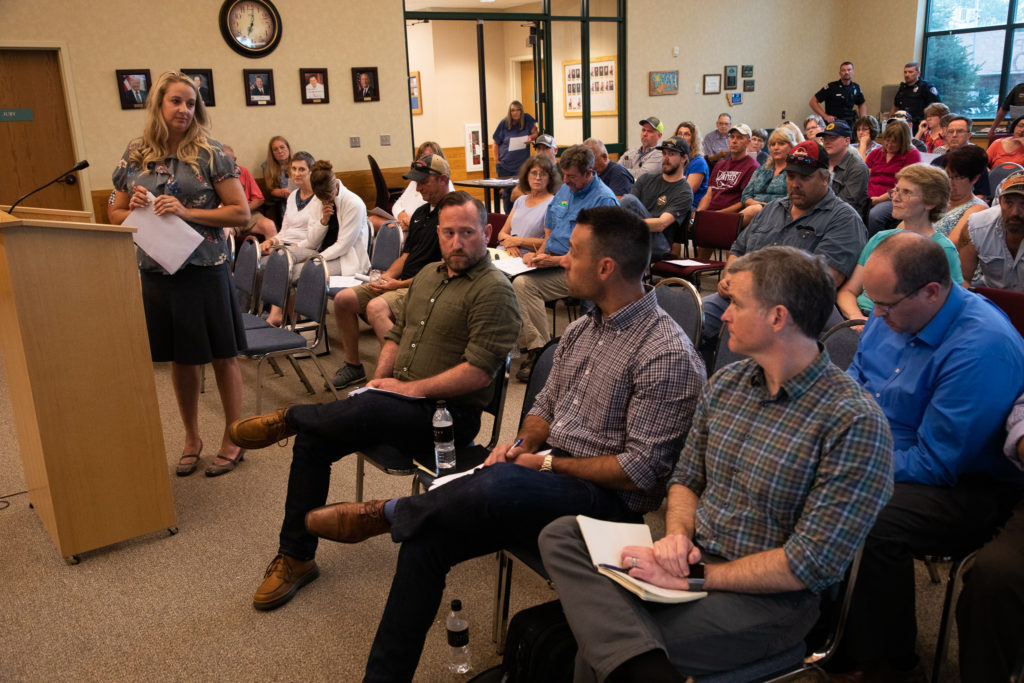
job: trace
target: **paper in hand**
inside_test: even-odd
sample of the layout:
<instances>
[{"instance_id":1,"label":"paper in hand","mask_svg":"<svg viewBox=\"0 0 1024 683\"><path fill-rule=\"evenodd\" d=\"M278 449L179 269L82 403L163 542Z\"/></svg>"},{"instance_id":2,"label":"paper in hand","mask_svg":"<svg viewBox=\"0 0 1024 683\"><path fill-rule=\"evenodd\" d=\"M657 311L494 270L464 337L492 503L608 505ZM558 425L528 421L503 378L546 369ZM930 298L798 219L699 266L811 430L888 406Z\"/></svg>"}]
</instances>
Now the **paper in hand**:
<instances>
[{"instance_id":1,"label":"paper in hand","mask_svg":"<svg viewBox=\"0 0 1024 683\"><path fill-rule=\"evenodd\" d=\"M164 268L167 272L172 274L178 271L203 240L203 236L178 216L170 215L156 216L153 203L156 197L151 193L147 193L150 203L146 206L132 210L122 225L137 228L133 238L135 244Z\"/></svg>"}]
</instances>

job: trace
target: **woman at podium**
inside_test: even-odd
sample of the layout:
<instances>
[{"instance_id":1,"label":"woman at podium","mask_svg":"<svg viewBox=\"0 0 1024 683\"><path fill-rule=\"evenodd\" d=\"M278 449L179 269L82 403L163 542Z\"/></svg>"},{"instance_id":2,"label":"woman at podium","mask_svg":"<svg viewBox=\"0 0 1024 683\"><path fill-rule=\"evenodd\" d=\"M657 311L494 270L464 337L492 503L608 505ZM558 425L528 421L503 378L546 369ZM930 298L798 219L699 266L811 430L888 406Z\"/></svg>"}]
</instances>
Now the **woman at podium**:
<instances>
[{"instance_id":1,"label":"woman at podium","mask_svg":"<svg viewBox=\"0 0 1024 683\"><path fill-rule=\"evenodd\" d=\"M199 431L198 410L201 365L212 362L225 415L225 427L216 457L205 472L210 477L231 471L242 459L244 453L229 440L226 427L239 417L243 384L236 354L246 341L239 308L232 289L224 227L247 224L249 209L240 184L238 167L225 155L220 144L208 137L209 117L190 77L170 71L159 76L146 101L146 122L141 137L131 140L112 176L115 190L108 212L111 223L122 224L133 210L150 208L156 216L177 216L200 236L197 246L173 274L143 250L137 248L147 326L153 362L172 362L172 383L185 430L184 449L176 470L179 476L189 475L197 469L203 444Z\"/></svg>"}]
</instances>

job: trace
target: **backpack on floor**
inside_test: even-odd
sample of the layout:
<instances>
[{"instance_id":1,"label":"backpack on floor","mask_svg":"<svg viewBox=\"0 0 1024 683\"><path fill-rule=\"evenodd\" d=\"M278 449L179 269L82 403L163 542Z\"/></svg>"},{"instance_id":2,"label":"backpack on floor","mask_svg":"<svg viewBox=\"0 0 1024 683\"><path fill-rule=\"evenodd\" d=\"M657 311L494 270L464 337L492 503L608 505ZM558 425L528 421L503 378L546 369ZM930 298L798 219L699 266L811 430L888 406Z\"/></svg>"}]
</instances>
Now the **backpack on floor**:
<instances>
[{"instance_id":1,"label":"backpack on floor","mask_svg":"<svg viewBox=\"0 0 1024 683\"><path fill-rule=\"evenodd\" d=\"M541 680L547 683L572 683L575 657L578 648L559 601L555 600L517 612L509 623L502 666L502 683L534 683Z\"/></svg>"}]
</instances>

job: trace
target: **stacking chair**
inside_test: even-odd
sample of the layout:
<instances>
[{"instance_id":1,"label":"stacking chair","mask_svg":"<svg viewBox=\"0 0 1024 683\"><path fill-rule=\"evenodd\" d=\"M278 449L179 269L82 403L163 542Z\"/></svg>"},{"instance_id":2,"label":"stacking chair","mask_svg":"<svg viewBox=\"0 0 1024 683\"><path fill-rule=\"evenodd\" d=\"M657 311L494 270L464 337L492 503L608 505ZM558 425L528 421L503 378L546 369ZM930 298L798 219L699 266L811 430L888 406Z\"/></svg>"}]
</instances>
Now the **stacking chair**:
<instances>
[{"instance_id":1,"label":"stacking chair","mask_svg":"<svg viewBox=\"0 0 1024 683\"><path fill-rule=\"evenodd\" d=\"M1024 293L1002 289L979 286L972 290L986 297L998 306L1005 312L1016 329L1024 336Z\"/></svg>"},{"instance_id":2,"label":"stacking chair","mask_svg":"<svg viewBox=\"0 0 1024 683\"><path fill-rule=\"evenodd\" d=\"M368 160L374 182L376 194L375 206L389 212L396 200L400 197L405 188L395 187L388 187L385 179L378 164L372 155L367 155Z\"/></svg>"},{"instance_id":3,"label":"stacking chair","mask_svg":"<svg viewBox=\"0 0 1024 683\"><path fill-rule=\"evenodd\" d=\"M994 195L998 189L1000 184L1010 175L1019 171L1024 171L1024 166L1013 162L1002 162L989 171L989 185Z\"/></svg>"},{"instance_id":4,"label":"stacking chair","mask_svg":"<svg viewBox=\"0 0 1024 683\"><path fill-rule=\"evenodd\" d=\"M719 335L713 363L709 376L713 374L726 365L747 358L745 355L734 352L728 346L729 334L728 325L722 324Z\"/></svg>"},{"instance_id":5,"label":"stacking chair","mask_svg":"<svg viewBox=\"0 0 1024 683\"><path fill-rule=\"evenodd\" d=\"M498 566L492 628L492 637L499 655L503 653L509 615L513 564L513 560L517 560L546 580L549 580L535 545L533 548L508 548L497 552L497 562ZM558 340L557 338L545 344L532 369L526 388L519 424L521 426L533 403L546 382L552 368Z\"/></svg>"},{"instance_id":6,"label":"stacking chair","mask_svg":"<svg viewBox=\"0 0 1024 683\"><path fill-rule=\"evenodd\" d=\"M357 453L355 501L362 501L366 461L387 474L402 476L415 475L412 482L411 495L419 494L421 480L428 488L436 476L436 469L428 472L417 465L416 460L422 465L435 462L433 452L411 454L389 444L375 444ZM466 471L482 463L496 444L500 435L509 375L511 356L507 355L505 361L495 377L493 394L490 401L483 411L492 415L493 423L490 437L486 446L480 446L473 443L456 449L456 472Z\"/></svg>"},{"instance_id":7,"label":"stacking chair","mask_svg":"<svg viewBox=\"0 0 1024 683\"><path fill-rule=\"evenodd\" d=\"M957 595L956 590L964 575L974 563L974 560L977 550L963 557L957 558L952 558L952 564L950 568L937 640L931 678L932 683L940 683L942 669L945 663L951 631L952 623L955 613ZM932 571L931 564L928 571Z\"/></svg>"},{"instance_id":8,"label":"stacking chair","mask_svg":"<svg viewBox=\"0 0 1024 683\"><path fill-rule=\"evenodd\" d=\"M828 352L832 363L844 371L848 369L856 353L860 335L853 327L866 324L866 320L862 318L854 318L839 323L829 329L820 337L820 341Z\"/></svg>"},{"instance_id":9,"label":"stacking chair","mask_svg":"<svg viewBox=\"0 0 1024 683\"><path fill-rule=\"evenodd\" d=\"M280 328L269 326L264 328L246 329L247 349L240 355L257 361L256 386L256 412L261 413L263 359L270 361L277 357L287 357L309 394L315 394L314 390L301 368L295 361L295 355L307 354L320 373L330 391L339 399L338 393L317 357L311 352L319 343L326 332L324 323L326 314L328 271L322 256L316 255L303 265L295 290L293 312L288 326ZM313 340L308 340L294 330L299 315L317 323ZM280 302L273 301L277 306L287 302L287 295Z\"/></svg>"},{"instance_id":10,"label":"stacking chair","mask_svg":"<svg viewBox=\"0 0 1024 683\"><path fill-rule=\"evenodd\" d=\"M557 319L557 305L561 302L565 308L568 323L573 322L578 316L581 303L581 300L574 297L568 296L558 299L545 302L545 307L551 310L552 318L552 334L554 338L558 338Z\"/></svg>"},{"instance_id":11,"label":"stacking chair","mask_svg":"<svg viewBox=\"0 0 1024 683\"><path fill-rule=\"evenodd\" d=\"M371 257L371 270L386 271L401 254L402 238L402 231L397 222L390 221L381 226L373 242L373 249Z\"/></svg>"},{"instance_id":12,"label":"stacking chair","mask_svg":"<svg viewBox=\"0 0 1024 683\"><path fill-rule=\"evenodd\" d=\"M731 213L707 211L697 211L692 228L694 247L728 251L732 246L742 227L742 216L737 213ZM725 265L725 261L718 260L702 261L699 266L682 266L662 261L652 264L651 273L661 277L677 277L692 280L700 288L699 277L703 274L720 274Z\"/></svg>"},{"instance_id":13,"label":"stacking chair","mask_svg":"<svg viewBox=\"0 0 1024 683\"><path fill-rule=\"evenodd\" d=\"M701 296L694 285L688 281L680 278L665 278L660 281L655 288L655 292L659 306L674 319L687 334L695 346L700 342L703 317L703 304Z\"/></svg>"},{"instance_id":14,"label":"stacking chair","mask_svg":"<svg viewBox=\"0 0 1024 683\"><path fill-rule=\"evenodd\" d=\"M253 313L243 313L245 330L266 328L271 327L264 316L269 313L269 306L274 305L286 311L291 287L291 272L293 265L293 259L290 253L281 245L275 245L272 250L265 264L262 268L262 276L258 301ZM267 311L262 310L267 307Z\"/></svg>"},{"instance_id":15,"label":"stacking chair","mask_svg":"<svg viewBox=\"0 0 1024 683\"><path fill-rule=\"evenodd\" d=\"M237 299L243 313L249 314L253 312L259 297L259 292L261 269L258 243L255 237L250 235L243 241L235 261L233 273L233 282Z\"/></svg>"}]
</instances>

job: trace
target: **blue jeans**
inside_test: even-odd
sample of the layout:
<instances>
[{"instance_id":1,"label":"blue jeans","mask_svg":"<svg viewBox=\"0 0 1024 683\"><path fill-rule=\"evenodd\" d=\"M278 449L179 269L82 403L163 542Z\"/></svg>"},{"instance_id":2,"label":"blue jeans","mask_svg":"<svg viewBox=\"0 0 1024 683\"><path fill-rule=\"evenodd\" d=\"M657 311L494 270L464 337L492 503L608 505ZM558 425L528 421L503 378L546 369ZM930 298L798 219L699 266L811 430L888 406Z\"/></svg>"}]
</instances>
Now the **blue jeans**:
<instances>
[{"instance_id":1,"label":"blue jeans","mask_svg":"<svg viewBox=\"0 0 1024 683\"><path fill-rule=\"evenodd\" d=\"M437 614L449 569L460 562L510 547L527 548L537 553L537 535L546 524L560 516L580 514L615 521L640 521L641 515L629 510L614 491L574 477L542 472L503 462L486 468L422 495L400 499L396 504L391 532L394 541L402 543L390 594L368 658L365 681L407 681L413 678L428 630Z\"/></svg>"},{"instance_id":2,"label":"blue jeans","mask_svg":"<svg viewBox=\"0 0 1024 683\"><path fill-rule=\"evenodd\" d=\"M280 534L279 552L301 560L311 560L315 554L319 539L306 531L304 519L307 512L326 503L330 480L331 465L345 455L381 443L391 444L411 454L429 452L433 449L432 415L435 409L435 401L427 399L403 399L373 391L342 400L324 404L295 405L286 412L285 422L297 431L289 476L284 517ZM456 446L467 445L479 431L479 411L455 406L449 403L448 407L453 416Z\"/></svg>"}]
</instances>

